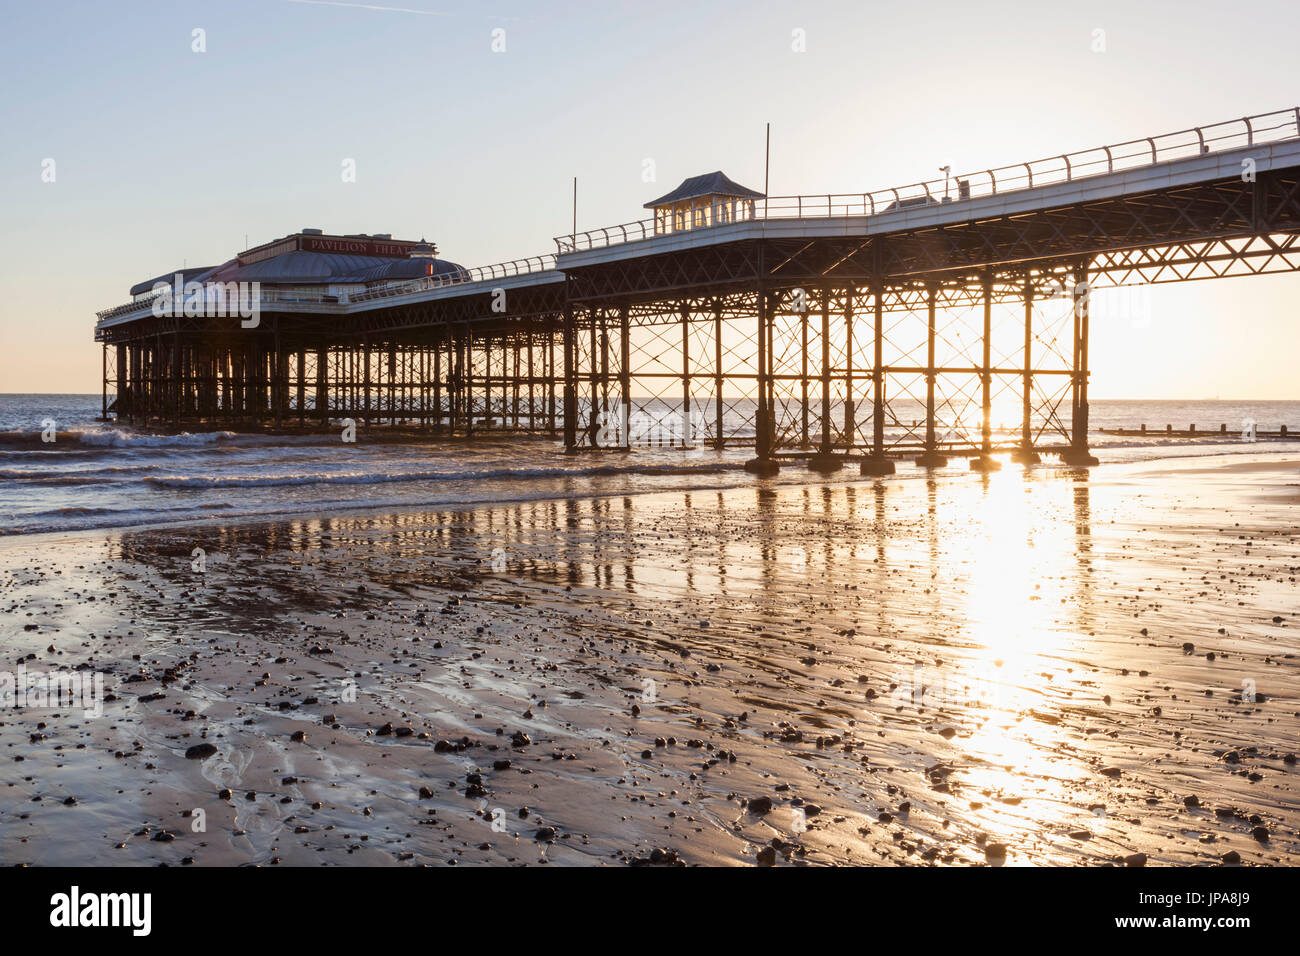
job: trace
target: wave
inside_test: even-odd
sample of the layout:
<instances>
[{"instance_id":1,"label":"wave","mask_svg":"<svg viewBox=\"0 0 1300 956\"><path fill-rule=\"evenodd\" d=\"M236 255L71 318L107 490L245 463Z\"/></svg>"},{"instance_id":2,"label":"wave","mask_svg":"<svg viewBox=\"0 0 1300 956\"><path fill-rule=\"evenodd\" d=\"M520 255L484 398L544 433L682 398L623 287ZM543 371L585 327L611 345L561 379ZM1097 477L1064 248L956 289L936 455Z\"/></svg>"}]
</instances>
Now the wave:
<instances>
[{"instance_id":1,"label":"wave","mask_svg":"<svg viewBox=\"0 0 1300 956\"><path fill-rule=\"evenodd\" d=\"M67 506L33 513L24 517L31 518L62 517L84 517L89 516L122 513L122 509L99 507Z\"/></svg>"},{"instance_id":2,"label":"wave","mask_svg":"<svg viewBox=\"0 0 1300 956\"><path fill-rule=\"evenodd\" d=\"M238 433L230 431L198 432L184 432L172 434L147 433L114 427L73 427L55 431L55 442L43 442L41 429L26 431L19 429L0 432L0 447L34 448L57 451L60 444L72 443L97 448L147 448L176 446L183 447L207 446L235 439Z\"/></svg>"},{"instance_id":3,"label":"wave","mask_svg":"<svg viewBox=\"0 0 1300 956\"><path fill-rule=\"evenodd\" d=\"M114 428L71 430L68 436L82 444L99 447L158 447L179 446L188 447L210 445L235 439L238 435L231 431L201 432L196 433L184 432L173 434L149 434Z\"/></svg>"},{"instance_id":4,"label":"wave","mask_svg":"<svg viewBox=\"0 0 1300 956\"><path fill-rule=\"evenodd\" d=\"M43 474L0 469L0 480L21 481L29 486L34 485L49 487L60 486L78 486L119 483L122 479L106 476L100 476L88 474L82 475L63 473L55 473Z\"/></svg>"},{"instance_id":5,"label":"wave","mask_svg":"<svg viewBox=\"0 0 1300 956\"><path fill-rule=\"evenodd\" d=\"M26 478L98 476L107 476L140 472L149 470L156 466L146 463L119 465L95 464L93 468L61 470L57 469L41 470L10 468L0 468L0 478L21 480ZM32 459L24 456L17 460L21 461L31 461Z\"/></svg>"},{"instance_id":6,"label":"wave","mask_svg":"<svg viewBox=\"0 0 1300 956\"><path fill-rule=\"evenodd\" d=\"M131 508L127 509L106 507L66 506L22 515L20 521L6 527L0 526L0 537L121 527L143 524L192 519L202 517L192 508L184 506L169 508ZM213 503L200 506L200 511L233 508L229 503ZM16 516L5 516L12 519Z\"/></svg>"}]
</instances>

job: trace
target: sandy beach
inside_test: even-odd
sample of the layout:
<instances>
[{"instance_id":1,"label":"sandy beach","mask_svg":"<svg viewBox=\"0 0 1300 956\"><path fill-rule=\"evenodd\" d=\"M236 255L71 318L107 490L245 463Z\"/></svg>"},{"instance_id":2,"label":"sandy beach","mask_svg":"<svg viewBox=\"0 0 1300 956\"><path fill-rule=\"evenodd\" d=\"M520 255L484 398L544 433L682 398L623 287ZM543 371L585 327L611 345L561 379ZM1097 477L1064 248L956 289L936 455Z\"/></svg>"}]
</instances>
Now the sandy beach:
<instances>
[{"instance_id":1,"label":"sandy beach","mask_svg":"<svg viewBox=\"0 0 1300 956\"><path fill-rule=\"evenodd\" d=\"M1 643L8 671L103 673L103 715L61 705L5 709L0 727L0 862L79 865L612 864L1255 865L1300 863L1300 799L1294 755L1300 750L1299 470L1293 456L1262 454L1107 465L1084 473L1045 467L992 474L753 486L555 500L197 526L16 537L0 541Z\"/></svg>"}]
</instances>

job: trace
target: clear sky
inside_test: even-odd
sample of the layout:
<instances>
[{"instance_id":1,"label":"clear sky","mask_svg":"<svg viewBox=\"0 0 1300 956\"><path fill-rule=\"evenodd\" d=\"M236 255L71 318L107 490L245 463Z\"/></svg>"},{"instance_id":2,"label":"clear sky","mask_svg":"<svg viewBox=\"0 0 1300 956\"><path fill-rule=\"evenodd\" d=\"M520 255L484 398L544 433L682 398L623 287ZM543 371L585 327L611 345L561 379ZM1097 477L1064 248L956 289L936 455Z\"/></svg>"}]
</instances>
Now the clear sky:
<instances>
[{"instance_id":1,"label":"clear sky","mask_svg":"<svg viewBox=\"0 0 1300 956\"><path fill-rule=\"evenodd\" d=\"M0 70L0 391L98 392L100 353L93 341L94 311L127 301L130 285L181 265L215 265L244 247L311 226L335 233L384 232L436 241L444 257L470 266L555 250L551 238L570 230L572 176L579 176L579 228L641 219L641 205L689 175L721 168L739 182L762 188L764 122L772 122L772 193L857 192L930 178L946 163L959 173L1299 105L1300 6L1293 0L1241 2L772 2L768 0L544 3L515 0L385 0L372 4L293 0L3 0ZM1300 398L1295 362L1300 275L1153 287L1147 316L1095 321L1092 340L1093 396L1110 398ZM204 30L206 52L193 52L195 28ZM346 159L355 160L356 182L340 176ZM46 159L54 159L55 182L41 181ZM1105 52L1094 52L1095 30L1105 30ZM505 52L492 51L497 29L504 29ZM794 30L803 30L805 52L794 51ZM658 180L642 181L648 158Z\"/></svg>"}]
</instances>

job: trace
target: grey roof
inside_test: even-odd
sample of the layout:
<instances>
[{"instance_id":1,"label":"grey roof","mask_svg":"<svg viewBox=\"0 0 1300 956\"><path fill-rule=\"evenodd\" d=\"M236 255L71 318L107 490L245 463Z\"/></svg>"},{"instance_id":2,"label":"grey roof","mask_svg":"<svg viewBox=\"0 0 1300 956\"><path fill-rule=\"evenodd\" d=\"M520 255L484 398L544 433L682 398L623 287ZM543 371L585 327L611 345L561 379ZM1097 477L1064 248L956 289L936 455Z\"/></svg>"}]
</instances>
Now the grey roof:
<instances>
[{"instance_id":1,"label":"grey roof","mask_svg":"<svg viewBox=\"0 0 1300 956\"><path fill-rule=\"evenodd\" d=\"M453 262L429 257L412 257L414 258L392 260L381 278L387 279L402 279L422 277L426 275L443 276L457 274L467 278L469 274L465 268ZM432 273L426 271L432 265Z\"/></svg>"},{"instance_id":2,"label":"grey roof","mask_svg":"<svg viewBox=\"0 0 1300 956\"><path fill-rule=\"evenodd\" d=\"M643 208L650 208L709 195L720 195L730 197L753 199L764 198L764 194L736 183L719 170L714 172L687 178L676 189L661 197L645 204Z\"/></svg>"},{"instance_id":3,"label":"grey roof","mask_svg":"<svg viewBox=\"0 0 1300 956\"><path fill-rule=\"evenodd\" d=\"M131 287L129 294L133 296L150 291L156 283L165 283L169 285L173 283L176 274L180 272L182 285L191 281L197 281L218 267L214 266L179 268L154 278L138 283Z\"/></svg>"},{"instance_id":4,"label":"grey roof","mask_svg":"<svg viewBox=\"0 0 1300 956\"><path fill-rule=\"evenodd\" d=\"M195 281L230 282L258 282L269 285L277 284L321 285L329 283L365 283L422 277L431 274L437 276L467 274L463 267L450 261L426 257L400 258L300 251L290 251L275 257L242 266L234 259L218 267L184 270L184 282ZM171 282L174 272L132 287L131 295L150 290L156 281Z\"/></svg>"},{"instance_id":5,"label":"grey roof","mask_svg":"<svg viewBox=\"0 0 1300 956\"><path fill-rule=\"evenodd\" d=\"M349 274L332 277L333 282L370 282L419 278L429 275L442 276L457 274L468 276L467 271L462 267L449 261L425 257L415 257L404 259L382 259L378 263Z\"/></svg>"},{"instance_id":6,"label":"grey roof","mask_svg":"<svg viewBox=\"0 0 1300 956\"><path fill-rule=\"evenodd\" d=\"M219 281L258 281L266 283L296 283L319 284L340 276L356 273L385 260L371 257L337 253L320 253L294 250L266 259L241 266L236 263L229 269L222 269L216 278Z\"/></svg>"}]
</instances>

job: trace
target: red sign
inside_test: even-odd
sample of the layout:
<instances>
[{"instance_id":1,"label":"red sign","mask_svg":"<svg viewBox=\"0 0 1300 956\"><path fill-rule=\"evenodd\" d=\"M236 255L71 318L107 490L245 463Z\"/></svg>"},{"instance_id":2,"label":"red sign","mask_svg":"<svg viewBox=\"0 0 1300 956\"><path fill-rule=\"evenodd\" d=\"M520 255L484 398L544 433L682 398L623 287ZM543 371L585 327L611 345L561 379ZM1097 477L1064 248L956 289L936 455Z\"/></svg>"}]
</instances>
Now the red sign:
<instances>
[{"instance_id":1,"label":"red sign","mask_svg":"<svg viewBox=\"0 0 1300 956\"><path fill-rule=\"evenodd\" d=\"M406 258L416 243L403 241L305 235L300 238L302 251L382 257Z\"/></svg>"}]
</instances>

